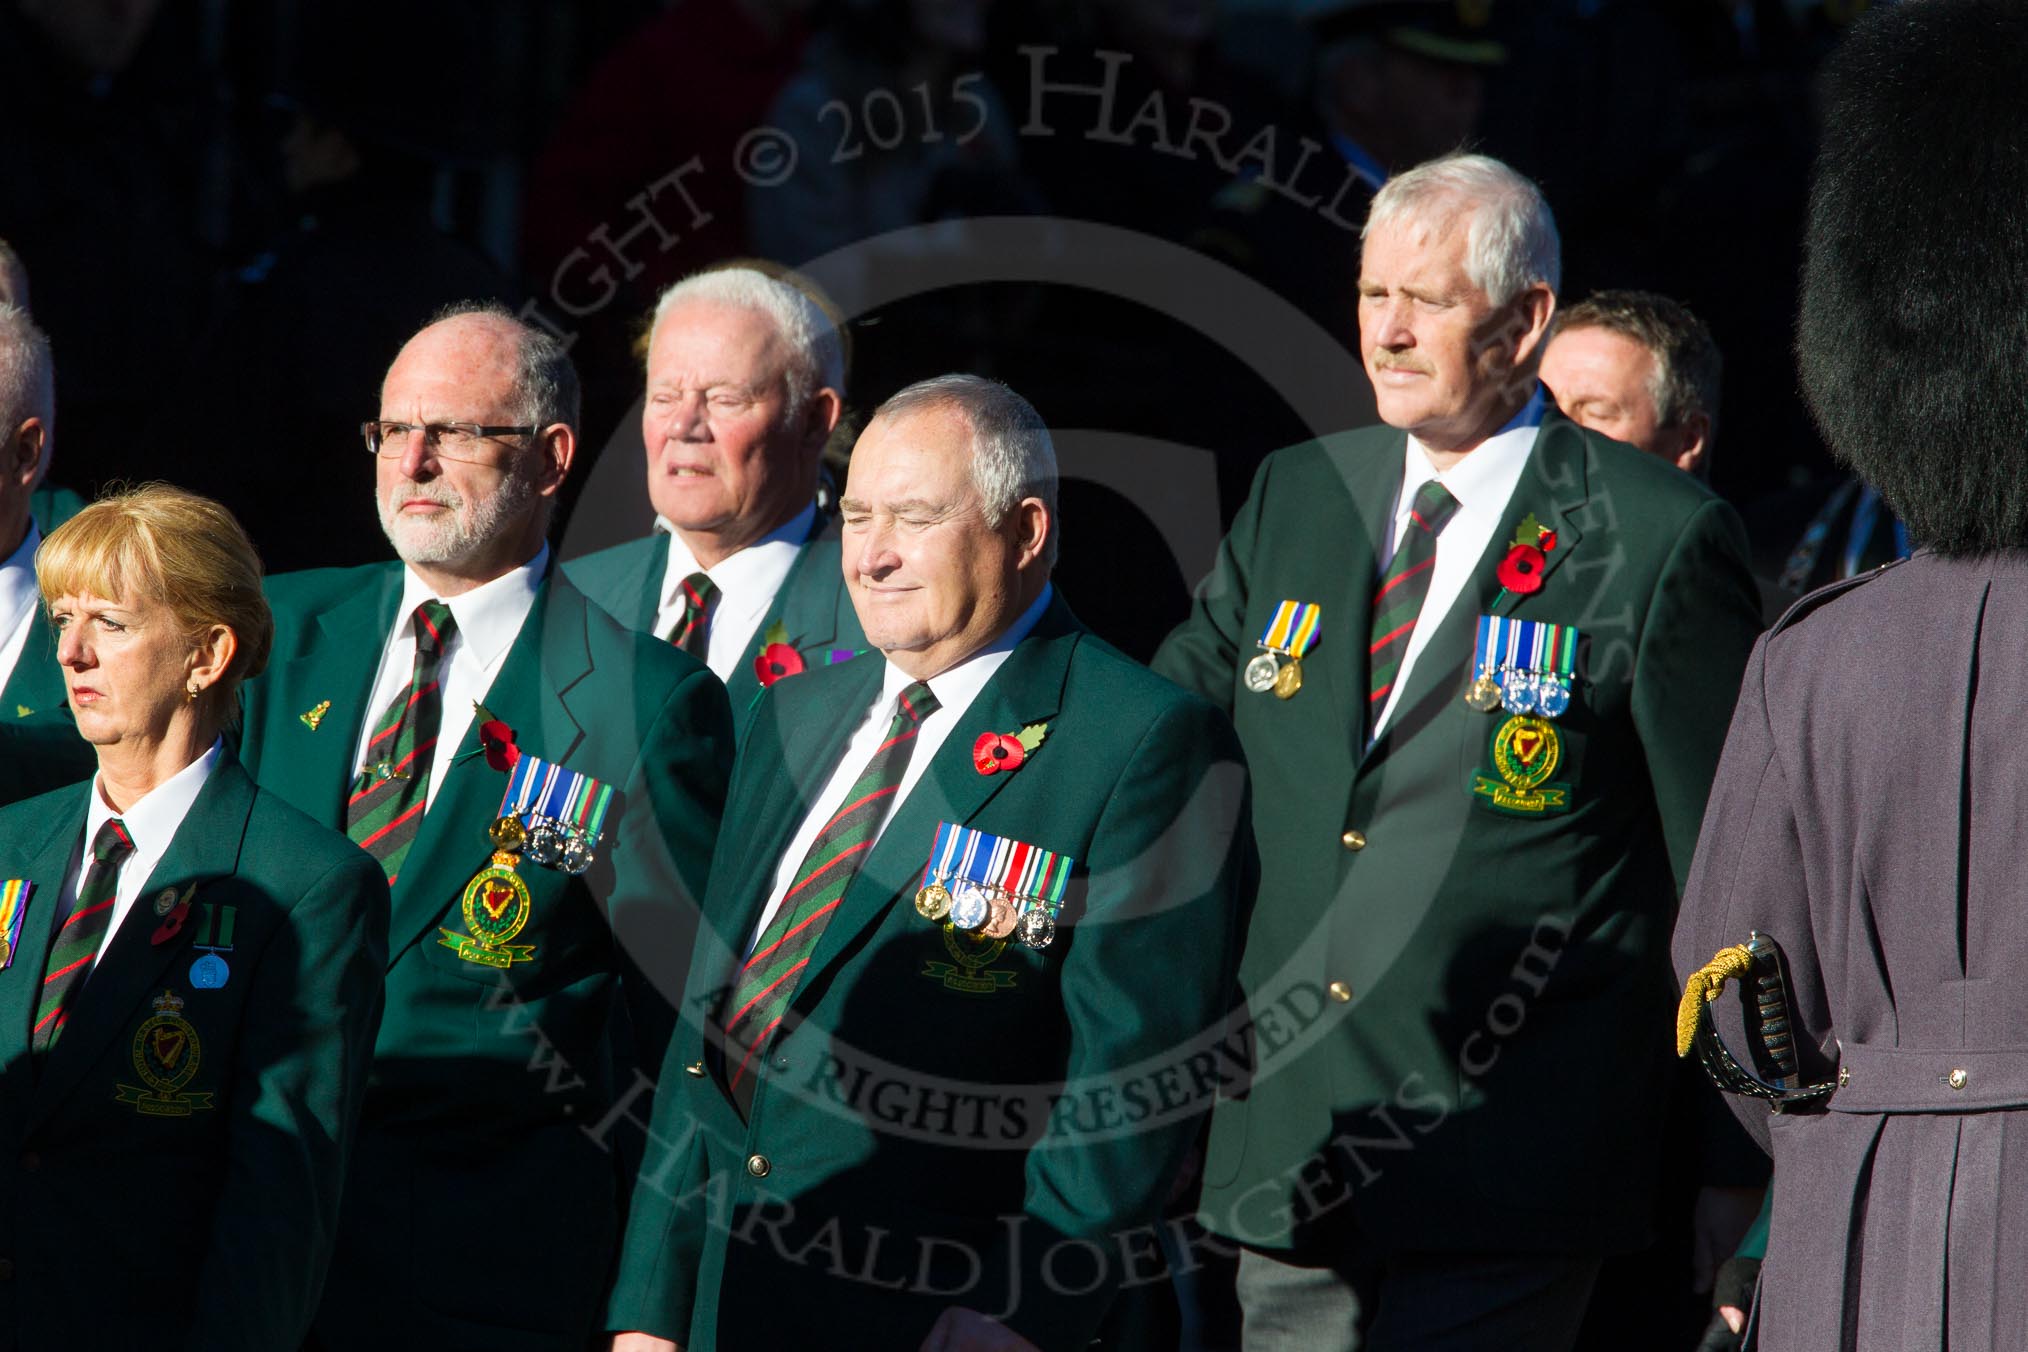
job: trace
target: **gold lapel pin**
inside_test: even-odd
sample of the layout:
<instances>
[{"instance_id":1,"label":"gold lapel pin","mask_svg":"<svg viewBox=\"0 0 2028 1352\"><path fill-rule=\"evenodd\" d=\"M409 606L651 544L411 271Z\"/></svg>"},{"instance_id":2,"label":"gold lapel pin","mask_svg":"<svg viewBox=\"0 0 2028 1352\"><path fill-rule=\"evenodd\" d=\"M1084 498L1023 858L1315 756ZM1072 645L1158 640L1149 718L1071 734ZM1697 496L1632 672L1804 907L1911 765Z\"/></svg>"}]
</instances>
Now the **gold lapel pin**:
<instances>
[{"instance_id":1,"label":"gold lapel pin","mask_svg":"<svg viewBox=\"0 0 2028 1352\"><path fill-rule=\"evenodd\" d=\"M323 718L332 706L332 701L324 700L313 708L299 715L301 721L313 732L317 730Z\"/></svg>"}]
</instances>

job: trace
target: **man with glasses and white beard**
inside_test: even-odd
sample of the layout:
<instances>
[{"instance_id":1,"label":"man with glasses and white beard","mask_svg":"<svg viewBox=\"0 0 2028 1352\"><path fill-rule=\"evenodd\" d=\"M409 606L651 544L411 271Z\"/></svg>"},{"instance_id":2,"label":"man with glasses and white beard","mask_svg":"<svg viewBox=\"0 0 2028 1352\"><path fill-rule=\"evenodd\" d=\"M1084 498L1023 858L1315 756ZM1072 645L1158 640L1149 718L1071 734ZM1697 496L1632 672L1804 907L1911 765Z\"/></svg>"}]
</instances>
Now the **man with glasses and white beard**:
<instances>
[{"instance_id":1,"label":"man with glasses and white beard","mask_svg":"<svg viewBox=\"0 0 2028 1352\"><path fill-rule=\"evenodd\" d=\"M730 714L721 684L691 656L621 626L554 571L545 532L576 450L577 378L560 344L496 308L451 310L409 340L386 375L378 417L362 427L375 466L378 513L400 562L281 575L268 584L278 629L270 671L248 691L241 756L260 784L351 837L381 863L393 888L386 1003L333 1261L311 1346L325 1349L477 1346L580 1349L600 1316L633 1151L585 1131L658 1069L719 818L731 751Z\"/></svg>"}]
</instances>

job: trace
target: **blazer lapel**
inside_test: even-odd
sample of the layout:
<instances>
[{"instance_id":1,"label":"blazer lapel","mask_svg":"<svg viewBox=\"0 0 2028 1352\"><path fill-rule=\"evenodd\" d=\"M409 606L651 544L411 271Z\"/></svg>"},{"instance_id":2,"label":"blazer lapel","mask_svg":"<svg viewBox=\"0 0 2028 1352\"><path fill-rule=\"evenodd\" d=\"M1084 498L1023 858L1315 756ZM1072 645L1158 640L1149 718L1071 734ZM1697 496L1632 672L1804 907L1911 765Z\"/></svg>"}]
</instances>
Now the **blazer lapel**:
<instances>
[{"instance_id":1,"label":"blazer lapel","mask_svg":"<svg viewBox=\"0 0 2028 1352\"><path fill-rule=\"evenodd\" d=\"M665 532L657 532L652 538L651 547L641 551L636 574L619 594L635 597L634 614L618 617L627 627L652 634L659 609L662 585L666 575L671 536Z\"/></svg>"},{"instance_id":2,"label":"blazer lapel","mask_svg":"<svg viewBox=\"0 0 2028 1352\"><path fill-rule=\"evenodd\" d=\"M29 1046L49 944L62 904L62 890L73 852L79 851L92 783L86 782L65 791L38 852L17 857L0 869L0 882L20 876L36 885L22 918L13 963L0 974L0 1068L0 1093L11 1103L26 1102L33 1082Z\"/></svg>"},{"instance_id":3,"label":"blazer lapel","mask_svg":"<svg viewBox=\"0 0 2028 1352\"><path fill-rule=\"evenodd\" d=\"M283 776L292 783L313 785L319 809L311 814L342 833L360 736L379 711L368 707L382 654L394 622L402 586L402 567L395 565L383 570L375 585L364 588L343 603L319 615L315 626L303 626L299 651L277 656L274 666L282 682L277 698L291 717L283 723L282 747L262 749L262 773ZM315 713L327 700L330 706L321 714Z\"/></svg>"},{"instance_id":4,"label":"blazer lapel","mask_svg":"<svg viewBox=\"0 0 2028 1352\"><path fill-rule=\"evenodd\" d=\"M1380 559L1399 492L1406 449L1405 432L1377 438L1355 437L1331 450L1348 495L1354 535L1329 547L1337 564L1332 573L1339 589L1336 596L1326 596L1323 618L1328 633L1338 633L1348 652L1345 660L1321 663L1330 672L1329 703L1347 720L1347 734L1356 756L1363 748L1369 687L1369 653L1373 594L1381 573ZM1333 602L1345 619L1342 632L1332 618Z\"/></svg>"},{"instance_id":5,"label":"blazer lapel","mask_svg":"<svg viewBox=\"0 0 2028 1352\"><path fill-rule=\"evenodd\" d=\"M880 689L886 663L869 661L841 674L834 691L805 711L786 708L792 693L786 688L776 697L784 703L782 728L795 728L796 747L771 747L767 753L777 764L759 777L762 797L750 816L740 812L740 832L748 842L775 842L774 850L753 852L751 865L729 873L714 867L714 889L720 876L736 878L723 905L707 908L725 914L729 928L721 936L739 964L773 885L781 857L810 807L836 769L851 736ZM752 742L741 748L742 758L762 754ZM799 685L794 694L810 689Z\"/></svg>"},{"instance_id":6,"label":"blazer lapel","mask_svg":"<svg viewBox=\"0 0 2028 1352\"><path fill-rule=\"evenodd\" d=\"M581 707L584 694L575 689L592 669L586 629L588 602L556 569L551 568L484 699L488 711L515 731L517 747L550 763L567 765L583 740L585 723L598 713ZM436 791L392 892L389 966L439 921L450 898L458 895L492 852L484 831L497 817L508 778L485 762L478 735L479 719L472 718Z\"/></svg>"},{"instance_id":7,"label":"blazer lapel","mask_svg":"<svg viewBox=\"0 0 2028 1352\"><path fill-rule=\"evenodd\" d=\"M0 691L0 723L61 710L66 706L66 693L60 669L57 665L53 635L39 601L36 613L31 619L26 644Z\"/></svg>"},{"instance_id":8,"label":"blazer lapel","mask_svg":"<svg viewBox=\"0 0 2028 1352\"><path fill-rule=\"evenodd\" d=\"M983 732L1011 732L1029 723L1045 722L1059 713L1070 656L1084 631L1059 596L1053 600L1032 632L1014 650L944 740L929 767L894 813L816 945L793 1004L805 1008L821 995L823 974L903 895L913 895L939 821L969 824L1011 778L1009 774L980 775L972 761L972 745ZM1046 765L1047 743L1035 755Z\"/></svg>"},{"instance_id":9,"label":"blazer lapel","mask_svg":"<svg viewBox=\"0 0 2028 1352\"><path fill-rule=\"evenodd\" d=\"M754 673L753 660L759 656L766 633L778 623L785 629L790 644L804 654L807 668L828 665L828 650L838 631L837 608L850 603L840 586L828 586L821 560L828 559L835 569L838 555L825 545L835 536L835 518L816 515L812 527L726 686L736 725L742 727L762 689Z\"/></svg>"},{"instance_id":10,"label":"blazer lapel","mask_svg":"<svg viewBox=\"0 0 2028 1352\"><path fill-rule=\"evenodd\" d=\"M43 1067L34 1111L38 1121L103 1054L107 1044L126 1028L138 1007L172 964L186 953L193 929L188 924L175 936L157 945L153 940L160 923L150 902L166 889L199 900L206 883L234 873L255 793L254 784L229 753L225 754L198 795L162 859L144 884L76 999L74 1013Z\"/></svg>"}]
</instances>

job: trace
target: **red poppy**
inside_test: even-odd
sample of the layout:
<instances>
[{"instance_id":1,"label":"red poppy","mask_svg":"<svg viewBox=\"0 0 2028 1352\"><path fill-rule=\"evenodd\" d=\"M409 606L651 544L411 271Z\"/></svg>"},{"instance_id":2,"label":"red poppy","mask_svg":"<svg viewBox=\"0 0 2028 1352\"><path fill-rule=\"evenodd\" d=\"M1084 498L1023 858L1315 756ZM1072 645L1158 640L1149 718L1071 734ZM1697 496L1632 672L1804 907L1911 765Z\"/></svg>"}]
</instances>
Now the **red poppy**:
<instances>
[{"instance_id":1,"label":"red poppy","mask_svg":"<svg viewBox=\"0 0 2028 1352\"><path fill-rule=\"evenodd\" d=\"M976 769L982 775L1019 769L1025 760L1025 750L1016 736L989 732L980 735L973 747L973 758Z\"/></svg>"},{"instance_id":2,"label":"red poppy","mask_svg":"<svg viewBox=\"0 0 2028 1352\"><path fill-rule=\"evenodd\" d=\"M1522 596L1530 595L1540 590L1542 583L1542 572L1546 562L1543 550L1530 545L1518 544L1511 547L1509 553L1497 568L1497 577L1502 586L1509 591Z\"/></svg>"},{"instance_id":3,"label":"red poppy","mask_svg":"<svg viewBox=\"0 0 2028 1352\"><path fill-rule=\"evenodd\" d=\"M769 687L782 678L802 673L805 669L802 655L788 643L768 643L754 663L756 679L763 688Z\"/></svg>"},{"instance_id":4,"label":"red poppy","mask_svg":"<svg viewBox=\"0 0 2028 1352\"><path fill-rule=\"evenodd\" d=\"M180 901L167 914L160 925L151 937L151 946L160 946L175 937L181 930L188 917L190 909L190 902L187 897Z\"/></svg>"},{"instance_id":5,"label":"red poppy","mask_svg":"<svg viewBox=\"0 0 2028 1352\"><path fill-rule=\"evenodd\" d=\"M1539 548L1545 553L1552 551L1556 548L1558 538L1555 531L1545 527L1540 530L1538 541Z\"/></svg>"},{"instance_id":6,"label":"red poppy","mask_svg":"<svg viewBox=\"0 0 2028 1352\"><path fill-rule=\"evenodd\" d=\"M482 723L479 732L487 763L492 768L499 771L510 771L520 759L521 751L515 744L516 733L501 720L492 719Z\"/></svg>"}]
</instances>

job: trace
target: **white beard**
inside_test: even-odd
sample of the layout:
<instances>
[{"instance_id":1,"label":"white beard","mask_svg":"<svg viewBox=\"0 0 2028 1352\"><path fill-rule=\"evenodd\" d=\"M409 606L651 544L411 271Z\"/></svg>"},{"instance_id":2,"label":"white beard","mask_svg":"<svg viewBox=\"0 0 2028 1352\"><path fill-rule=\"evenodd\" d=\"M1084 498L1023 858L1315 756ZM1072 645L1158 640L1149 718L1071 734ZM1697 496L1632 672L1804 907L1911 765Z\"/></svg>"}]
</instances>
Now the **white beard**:
<instances>
[{"instance_id":1,"label":"white beard","mask_svg":"<svg viewBox=\"0 0 2028 1352\"><path fill-rule=\"evenodd\" d=\"M499 535L504 524L523 515L538 497L533 483L525 474L511 470L491 496L472 502L441 482L399 485L391 495L377 502L382 528L403 562L412 565L456 565L474 557ZM424 498L450 509L447 515L428 518L412 518L399 515L390 508L392 500Z\"/></svg>"}]
</instances>

